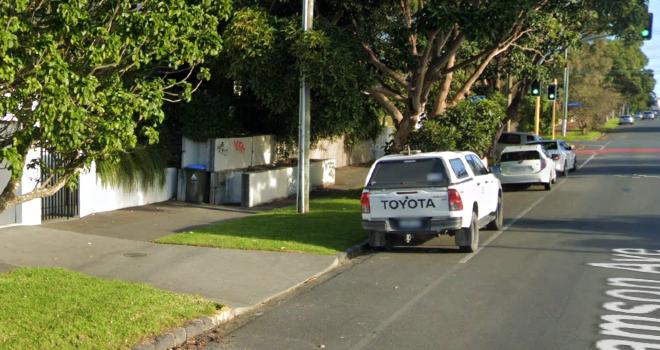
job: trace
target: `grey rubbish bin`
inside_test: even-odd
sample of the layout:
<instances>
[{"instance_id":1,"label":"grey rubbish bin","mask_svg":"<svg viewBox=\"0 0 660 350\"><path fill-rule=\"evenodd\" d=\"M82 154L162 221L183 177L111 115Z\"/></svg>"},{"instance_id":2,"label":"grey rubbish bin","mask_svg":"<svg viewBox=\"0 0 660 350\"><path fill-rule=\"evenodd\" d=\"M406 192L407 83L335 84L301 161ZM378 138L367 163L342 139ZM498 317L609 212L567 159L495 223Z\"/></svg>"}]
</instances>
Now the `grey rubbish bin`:
<instances>
[{"instance_id":1,"label":"grey rubbish bin","mask_svg":"<svg viewBox=\"0 0 660 350\"><path fill-rule=\"evenodd\" d=\"M193 165L189 165L184 168L184 172L186 181L185 196L185 201L192 203L209 203L209 173L204 165L195 164Z\"/></svg>"}]
</instances>

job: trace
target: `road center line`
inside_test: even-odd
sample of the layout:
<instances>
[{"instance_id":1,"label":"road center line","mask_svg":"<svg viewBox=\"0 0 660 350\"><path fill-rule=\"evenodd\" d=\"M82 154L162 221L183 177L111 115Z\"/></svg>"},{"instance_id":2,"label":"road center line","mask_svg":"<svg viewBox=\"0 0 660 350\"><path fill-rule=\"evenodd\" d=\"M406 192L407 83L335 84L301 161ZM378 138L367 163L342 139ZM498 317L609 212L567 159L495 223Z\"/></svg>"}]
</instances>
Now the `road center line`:
<instances>
[{"instance_id":1,"label":"road center line","mask_svg":"<svg viewBox=\"0 0 660 350\"><path fill-rule=\"evenodd\" d=\"M509 223L500 230L496 232L487 240L473 253L466 256L458 262L461 264L465 264L471 259L479 253L493 241L499 237L504 231L506 231L518 221L526 215L546 198L546 197L553 192L548 192L543 196L539 198L535 201L526 209L518 215ZM564 178L554 187L555 189L562 185L567 180Z\"/></svg>"},{"instance_id":2,"label":"road center line","mask_svg":"<svg viewBox=\"0 0 660 350\"><path fill-rule=\"evenodd\" d=\"M587 160L580 164L580 165L576 168L581 169L588 163L597 155L595 153L591 155Z\"/></svg>"},{"instance_id":3,"label":"road center line","mask_svg":"<svg viewBox=\"0 0 660 350\"><path fill-rule=\"evenodd\" d=\"M599 150L602 150L606 148L606 146L610 144L612 142L610 141L609 141L603 145L602 144Z\"/></svg>"}]
</instances>

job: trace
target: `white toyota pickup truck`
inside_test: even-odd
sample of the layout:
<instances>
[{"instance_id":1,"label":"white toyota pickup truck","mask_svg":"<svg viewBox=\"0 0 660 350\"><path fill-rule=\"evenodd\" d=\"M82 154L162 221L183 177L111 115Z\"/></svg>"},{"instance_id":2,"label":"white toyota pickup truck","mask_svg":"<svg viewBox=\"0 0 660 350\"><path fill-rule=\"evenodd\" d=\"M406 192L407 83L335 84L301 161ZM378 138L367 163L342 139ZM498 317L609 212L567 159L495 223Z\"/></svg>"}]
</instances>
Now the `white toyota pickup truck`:
<instances>
[{"instance_id":1,"label":"white toyota pickup truck","mask_svg":"<svg viewBox=\"0 0 660 350\"><path fill-rule=\"evenodd\" d=\"M368 232L370 245L376 249L390 246L393 236L398 235L408 244L419 238L429 239L433 236L445 234L453 235L457 246L463 251L470 252L475 251L479 244L479 228L486 226L490 229L499 230L503 223L503 213L502 190L500 182L484 165L476 154L469 152L434 152L409 155L390 155L378 159L371 168L361 195L362 217L362 227Z\"/></svg>"}]
</instances>

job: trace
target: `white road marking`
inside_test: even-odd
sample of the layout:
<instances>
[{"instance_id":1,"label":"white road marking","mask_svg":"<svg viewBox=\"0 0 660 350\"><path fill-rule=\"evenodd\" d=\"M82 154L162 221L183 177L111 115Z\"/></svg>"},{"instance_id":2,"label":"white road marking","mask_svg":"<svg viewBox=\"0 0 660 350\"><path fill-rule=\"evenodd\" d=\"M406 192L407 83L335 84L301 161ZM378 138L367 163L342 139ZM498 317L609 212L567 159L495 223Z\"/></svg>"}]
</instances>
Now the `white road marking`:
<instances>
[{"instance_id":1,"label":"white road marking","mask_svg":"<svg viewBox=\"0 0 660 350\"><path fill-rule=\"evenodd\" d=\"M576 168L581 169L588 163L596 156L596 154L592 154L587 160L580 164L580 165Z\"/></svg>"},{"instance_id":2,"label":"white road marking","mask_svg":"<svg viewBox=\"0 0 660 350\"><path fill-rule=\"evenodd\" d=\"M611 141L609 141L603 145L602 144L599 150L603 150L605 147L611 143Z\"/></svg>"},{"instance_id":3,"label":"white road marking","mask_svg":"<svg viewBox=\"0 0 660 350\"><path fill-rule=\"evenodd\" d=\"M526 215L533 209L542 201L552 192L548 192L543 196L538 199L530 206L513 219L513 221L495 233L482 245L473 253L469 254L458 262L462 264L466 263L476 255L484 248L500 236L503 232L507 230L512 226L519 220ZM597 155L593 153L589 158L578 166L578 170L582 168ZM558 184L554 187L556 188L562 185L566 180L565 178L558 182ZM607 141L607 143L601 146L601 150L611 143Z\"/></svg>"},{"instance_id":4,"label":"white road marking","mask_svg":"<svg viewBox=\"0 0 660 350\"><path fill-rule=\"evenodd\" d=\"M526 209L517 216L509 223L500 230L496 232L487 240L474 252L466 256L458 262L464 264L466 263L480 252L486 247L493 241L499 237L503 232L508 230L511 226L515 225L518 221L529 213L533 209L545 199L551 192L547 192L545 195L539 198L534 202ZM555 189L562 185L567 179L563 179L554 187Z\"/></svg>"}]
</instances>

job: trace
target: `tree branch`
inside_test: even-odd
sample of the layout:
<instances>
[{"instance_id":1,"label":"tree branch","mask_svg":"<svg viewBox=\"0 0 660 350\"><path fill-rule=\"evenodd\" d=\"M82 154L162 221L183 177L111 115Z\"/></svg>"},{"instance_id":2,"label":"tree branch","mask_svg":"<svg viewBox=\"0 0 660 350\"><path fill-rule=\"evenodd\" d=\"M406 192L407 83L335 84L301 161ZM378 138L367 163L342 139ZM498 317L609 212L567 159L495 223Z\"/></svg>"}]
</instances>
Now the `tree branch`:
<instances>
[{"instance_id":1,"label":"tree branch","mask_svg":"<svg viewBox=\"0 0 660 350\"><path fill-rule=\"evenodd\" d=\"M419 56L418 55L417 42L417 38L416 34L412 32L412 13L410 3L408 0L401 0L400 3L404 17L406 27L409 31L409 35L408 39L411 46L411 54L415 57Z\"/></svg>"},{"instance_id":2,"label":"tree branch","mask_svg":"<svg viewBox=\"0 0 660 350\"><path fill-rule=\"evenodd\" d=\"M404 118L401 112L391 100L381 92L371 88L366 90L374 100L384 108L386 109L394 121L397 126L399 125Z\"/></svg>"},{"instance_id":3,"label":"tree branch","mask_svg":"<svg viewBox=\"0 0 660 350\"><path fill-rule=\"evenodd\" d=\"M435 117L441 114L445 111L447 105L446 100L450 91L453 78L453 72L450 72L445 75L433 107L431 118ZM453 54L450 58L447 65L450 67L454 64L456 60L455 58L456 54Z\"/></svg>"},{"instance_id":4,"label":"tree branch","mask_svg":"<svg viewBox=\"0 0 660 350\"><path fill-rule=\"evenodd\" d=\"M405 76L391 69L381 62L378 58L374 52L367 43L362 43L363 47L367 53L370 63L374 66L380 71L394 80L403 87L407 87L407 81Z\"/></svg>"}]
</instances>

